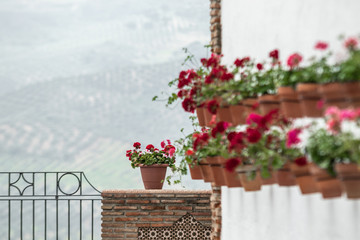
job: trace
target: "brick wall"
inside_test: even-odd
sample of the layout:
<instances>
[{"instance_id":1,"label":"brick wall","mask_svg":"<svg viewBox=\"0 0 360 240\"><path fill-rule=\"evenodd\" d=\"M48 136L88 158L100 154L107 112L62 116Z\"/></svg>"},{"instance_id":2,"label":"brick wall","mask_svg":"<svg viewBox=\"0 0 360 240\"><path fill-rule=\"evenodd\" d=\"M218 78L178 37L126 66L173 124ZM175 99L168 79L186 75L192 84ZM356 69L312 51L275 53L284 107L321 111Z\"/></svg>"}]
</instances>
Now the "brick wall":
<instances>
[{"instance_id":1,"label":"brick wall","mask_svg":"<svg viewBox=\"0 0 360 240\"><path fill-rule=\"evenodd\" d=\"M211 212L210 201L211 191L200 190L107 190L102 192L102 239L107 240L122 239L133 240L137 239L137 233L138 227L152 227L171 226L177 220L188 212L192 214L197 220L207 226L211 226Z\"/></svg>"}]
</instances>

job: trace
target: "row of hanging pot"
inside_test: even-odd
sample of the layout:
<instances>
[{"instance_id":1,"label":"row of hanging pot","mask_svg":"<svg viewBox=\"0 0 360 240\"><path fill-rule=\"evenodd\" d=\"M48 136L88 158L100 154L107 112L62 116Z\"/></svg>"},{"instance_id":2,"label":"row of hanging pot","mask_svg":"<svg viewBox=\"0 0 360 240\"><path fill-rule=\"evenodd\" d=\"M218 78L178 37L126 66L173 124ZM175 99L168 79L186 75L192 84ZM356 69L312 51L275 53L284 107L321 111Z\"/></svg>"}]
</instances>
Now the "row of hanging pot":
<instances>
[{"instance_id":1,"label":"row of hanging pot","mask_svg":"<svg viewBox=\"0 0 360 240\"><path fill-rule=\"evenodd\" d=\"M210 127L212 123L219 121L226 121L234 125L245 124L246 116L250 113L256 111L262 114L266 114L275 109L279 109L279 113L286 118L294 118L311 117L313 118L322 117L326 108L330 106L335 106L341 109L360 107L360 82L354 81L355 82L339 83L336 82L323 84L311 83L299 83L295 89L292 87L281 87L277 88L277 94L268 94L254 98L248 98L240 101L236 104L231 105L227 104L217 104L223 102L220 97L215 98L216 103L212 103L217 107L206 107L206 105L196 108L196 113L200 126L205 126Z\"/></svg>"},{"instance_id":2,"label":"row of hanging pot","mask_svg":"<svg viewBox=\"0 0 360 240\"><path fill-rule=\"evenodd\" d=\"M321 192L324 198L340 197L344 191L349 198L360 198L360 135L355 133L360 130L360 109L349 108L343 109L333 106L326 109L323 119L303 124L284 118L276 109L262 115L255 112L250 113L246 118L245 125L234 126L230 123L225 121L213 122L211 128L203 128L199 131L193 133L183 147L189 167L192 179L202 179L206 182L214 182L217 186L242 187L247 191L259 191L262 185L275 184L282 186L289 186L298 185L303 194Z\"/></svg>"},{"instance_id":3,"label":"row of hanging pot","mask_svg":"<svg viewBox=\"0 0 360 240\"><path fill-rule=\"evenodd\" d=\"M179 77L168 83L171 87L176 86L175 92L169 95L167 105L174 103L177 99L181 99L183 109L188 112L197 112L201 126L209 126L209 122L214 121L213 116L217 116L217 120L230 122L235 125L244 123L245 118L258 104L261 113L266 114L271 109L278 109L286 118L315 117L322 117L325 107L336 106L340 108L355 107L360 107L360 57L359 40L353 36L344 40L344 47L339 54L345 56L342 60L331 59L332 55L327 42L317 42L314 47L317 53L307 61L303 61L303 56L299 53L294 53L289 56L286 61L281 62L279 50L270 51L268 60L259 61L249 56L236 59L232 65L221 65L222 55L213 54L208 58L201 59L201 65L187 70L181 71ZM193 56L191 55L185 59L189 62L194 62Z\"/></svg>"}]
</instances>

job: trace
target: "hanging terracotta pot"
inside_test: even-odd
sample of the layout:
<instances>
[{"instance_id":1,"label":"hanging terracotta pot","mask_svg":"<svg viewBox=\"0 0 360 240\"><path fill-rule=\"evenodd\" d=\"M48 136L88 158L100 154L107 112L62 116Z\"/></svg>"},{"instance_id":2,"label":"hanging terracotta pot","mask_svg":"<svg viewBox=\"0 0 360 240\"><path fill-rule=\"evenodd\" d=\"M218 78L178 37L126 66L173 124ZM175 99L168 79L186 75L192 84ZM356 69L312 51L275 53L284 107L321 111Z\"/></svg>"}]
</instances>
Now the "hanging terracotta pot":
<instances>
[{"instance_id":1,"label":"hanging terracotta pot","mask_svg":"<svg viewBox=\"0 0 360 240\"><path fill-rule=\"evenodd\" d=\"M359 166L355 163L351 163L349 164L336 164L335 167L337 173L343 187L349 199L356 199L360 198L360 166Z\"/></svg>"},{"instance_id":2,"label":"hanging terracotta pot","mask_svg":"<svg viewBox=\"0 0 360 240\"><path fill-rule=\"evenodd\" d=\"M166 175L166 171L168 166L168 164L163 164L145 165L141 164L140 167L141 174L143 182L145 189L162 189L164 180Z\"/></svg>"},{"instance_id":3,"label":"hanging terracotta pot","mask_svg":"<svg viewBox=\"0 0 360 240\"><path fill-rule=\"evenodd\" d=\"M221 166L223 175L225 179L225 183L227 187L231 188L236 187L242 187L238 172L233 171L235 172L229 172L225 167L225 165L227 161L228 160L222 157L221 157L218 159Z\"/></svg>"},{"instance_id":4,"label":"hanging terracotta pot","mask_svg":"<svg viewBox=\"0 0 360 240\"><path fill-rule=\"evenodd\" d=\"M308 163L307 165L303 166L299 166L295 163L291 163L290 166L291 172L295 175L296 181L300 189L302 194L309 194L319 192L315 179L311 174L310 171L310 166L314 164L312 163Z\"/></svg>"},{"instance_id":5,"label":"hanging terracotta pot","mask_svg":"<svg viewBox=\"0 0 360 240\"><path fill-rule=\"evenodd\" d=\"M359 108L360 106L360 81L351 81L353 82L348 82L342 83L346 95L350 103L350 106L354 108Z\"/></svg>"},{"instance_id":6,"label":"hanging terracotta pot","mask_svg":"<svg viewBox=\"0 0 360 240\"><path fill-rule=\"evenodd\" d=\"M222 158L217 156L215 157L207 157L207 161L210 165L210 167L214 180L215 185L220 186L226 186L225 177L223 173L222 167L220 163L221 162L220 158Z\"/></svg>"},{"instance_id":7,"label":"hanging terracotta pot","mask_svg":"<svg viewBox=\"0 0 360 240\"><path fill-rule=\"evenodd\" d=\"M333 82L333 83L320 84L319 87L319 92L321 95L321 97L324 101L324 105L325 109L331 106L335 106L341 109L347 108L350 106L350 102L348 99L346 95L345 89L343 84L337 82Z\"/></svg>"},{"instance_id":8,"label":"hanging terracotta pot","mask_svg":"<svg viewBox=\"0 0 360 240\"><path fill-rule=\"evenodd\" d=\"M270 177L266 178L265 178L261 176L261 181L262 185L272 185L277 183L277 180L275 172L271 169L269 169Z\"/></svg>"},{"instance_id":9,"label":"hanging terracotta pot","mask_svg":"<svg viewBox=\"0 0 360 240\"><path fill-rule=\"evenodd\" d=\"M202 127L206 126L205 117L204 111L207 111L207 109L202 107L197 107L196 109L196 113L198 120L200 126Z\"/></svg>"},{"instance_id":10,"label":"hanging terracotta pot","mask_svg":"<svg viewBox=\"0 0 360 240\"><path fill-rule=\"evenodd\" d=\"M246 119L249 114L257 111L258 99L256 98L247 98L242 101L242 103L245 109L245 121Z\"/></svg>"},{"instance_id":11,"label":"hanging terracotta pot","mask_svg":"<svg viewBox=\"0 0 360 240\"><path fill-rule=\"evenodd\" d=\"M300 102L302 110L303 116L312 117L321 117L323 114L323 108L319 108L322 106L319 106L319 101L321 100L321 96L318 92L319 85L315 83L299 83L296 88Z\"/></svg>"},{"instance_id":12,"label":"hanging terracotta pot","mask_svg":"<svg viewBox=\"0 0 360 240\"><path fill-rule=\"evenodd\" d=\"M201 159L199 163L199 167L200 167L203 178L205 182L213 182L214 180L214 178L209 164L207 160L208 159Z\"/></svg>"},{"instance_id":13,"label":"hanging terracotta pot","mask_svg":"<svg viewBox=\"0 0 360 240\"><path fill-rule=\"evenodd\" d=\"M298 98L298 93L291 87L279 87L277 91L279 96L281 111L285 118L298 118L303 117L302 110L299 99Z\"/></svg>"},{"instance_id":14,"label":"hanging terracotta pot","mask_svg":"<svg viewBox=\"0 0 360 240\"><path fill-rule=\"evenodd\" d=\"M200 166L195 163L196 164L191 165L191 164L188 165L189 167L190 174L192 179L194 180L198 180L203 179L202 173L200 167Z\"/></svg>"},{"instance_id":15,"label":"hanging terracotta pot","mask_svg":"<svg viewBox=\"0 0 360 240\"><path fill-rule=\"evenodd\" d=\"M236 105L231 105L229 106L231 115L232 115L232 122L236 127L236 125L245 124L246 117L245 114L245 108L243 104L241 103L240 103Z\"/></svg>"},{"instance_id":16,"label":"hanging terracotta pot","mask_svg":"<svg viewBox=\"0 0 360 240\"><path fill-rule=\"evenodd\" d=\"M280 103L277 95L273 95L268 94L258 97L258 99L259 105L261 114L264 115L268 113L273 110L277 109L280 110Z\"/></svg>"},{"instance_id":17,"label":"hanging terracotta pot","mask_svg":"<svg viewBox=\"0 0 360 240\"><path fill-rule=\"evenodd\" d=\"M224 106L219 108L218 107L217 114L219 121L223 121L231 123L233 123L232 115L229 107L228 106Z\"/></svg>"},{"instance_id":18,"label":"hanging terracotta pot","mask_svg":"<svg viewBox=\"0 0 360 240\"><path fill-rule=\"evenodd\" d=\"M205 126L207 127L211 127L211 124L210 124L212 120L213 115L209 112L207 108L204 108L203 111L205 122Z\"/></svg>"},{"instance_id":19,"label":"hanging terracotta pot","mask_svg":"<svg viewBox=\"0 0 360 240\"><path fill-rule=\"evenodd\" d=\"M327 199L328 198L340 197L342 194L342 187L340 181L334 177L328 174L327 170L322 169L315 165L311 165L313 166L310 166L310 171L313 176L314 176L319 190L322 194L323 198Z\"/></svg>"},{"instance_id":20,"label":"hanging terracotta pot","mask_svg":"<svg viewBox=\"0 0 360 240\"><path fill-rule=\"evenodd\" d=\"M290 169L290 165L288 162L284 164L282 168L281 168L276 171L276 175L277 181L279 186L292 186L296 185L296 182L295 177L291 171Z\"/></svg>"},{"instance_id":21,"label":"hanging terracotta pot","mask_svg":"<svg viewBox=\"0 0 360 240\"><path fill-rule=\"evenodd\" d=\"M258 170L252 166L244 166L240 169L236 171L239 173L242 186L244 187L245 191L259 191L261 188L261 179L260 174ZM249 175L251 171L252 172L255 173L255 177L253 179L249 179Z\"/></svg>"}]
</instances>

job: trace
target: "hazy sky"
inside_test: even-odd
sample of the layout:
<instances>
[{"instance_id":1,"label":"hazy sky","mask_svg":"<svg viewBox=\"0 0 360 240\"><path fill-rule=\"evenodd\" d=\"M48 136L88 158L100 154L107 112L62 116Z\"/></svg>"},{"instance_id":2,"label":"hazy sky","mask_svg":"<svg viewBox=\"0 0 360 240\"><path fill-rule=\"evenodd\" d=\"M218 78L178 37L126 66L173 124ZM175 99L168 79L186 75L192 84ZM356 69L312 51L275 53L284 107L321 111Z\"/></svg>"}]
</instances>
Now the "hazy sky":
<instances>
[{"instance_id":1,"label":"hazy sky","mask_svg":"<svg viewBox=\"0 0 360 240\"><path fill-rule=\"evenodd\" d=\"M142 188L138 169L132 170L124 154L134 141L156 144L166 138L174 139L180 136L180 128L185 127L190 131L188 118L179 105L173 110L166 110L163 103L151 102L151 97L167 89L167 82L176 77L181 68L181 63L185 56L180 49L187 47L200 57L206 56L207 51L202 47L210 42L209 23L209 2L201 0L170 1L166 0L61 0L13 0L9 1L1 0L0 5L0 158L4 171L28 171L81 170L85 172L93 183L100 188ZM193 182L193 187L200 186Z\"/></svg>"}]
</instances>

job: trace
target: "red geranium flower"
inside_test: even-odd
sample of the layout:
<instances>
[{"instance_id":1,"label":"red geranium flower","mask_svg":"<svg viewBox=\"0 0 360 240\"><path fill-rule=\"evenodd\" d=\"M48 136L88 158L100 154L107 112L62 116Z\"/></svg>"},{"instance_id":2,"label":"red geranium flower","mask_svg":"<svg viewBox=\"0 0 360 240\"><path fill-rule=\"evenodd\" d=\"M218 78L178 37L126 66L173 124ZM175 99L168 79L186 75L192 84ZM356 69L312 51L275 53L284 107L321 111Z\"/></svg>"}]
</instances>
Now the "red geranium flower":
<instances>
[{"instance_id":1,"label":"red geranium flower","mask_svg":"<svg viewBox=\"0 0 360 240\"><path fill-rule=\"evenodd\" d=\"M212 114L216 114L217 113L217 109L219 106L218 101L217 103L216 99L214 99L212 100L207 103L207 107L208 111Z\"/></svg>"},{"instance_id":2,"label":"red geranium flower","mask_svg":"<svg viewBox=\"0 0 360 240\"><path fill-rule=\"evenodd\" d=\"M234 64L238 67L242 67L240 68L244 67L244 64L250 61L250 57L245 57L241 59L236 59L234 62Z\"/></svg>"},{"instance_id":3,"label":"red geranium flower","mask_svg":"<svg viewBox=\"0 0 360 240\"><path fill-rule=\"evenodd\" d=\"M230 172L234 172L235 168L240 164L241 164L241 160L238 158L231 158L230 160L229 158L225 164L225 169Z\"/></svg>"},{"instance_id":4,"label":"red geranium flower","mask_svg":"<svg viewBox=\"0 0 360 240\"><path fill-rule=\"evenodd\" d=\"M306 157L300 157L294 160L295 164L297 164L299 166L305 166L307 164L307 160Z\"/></svg>"},{"instance_id":5,"label":"red geranium flower","mask_svg":"<svg viewBox=\"0 0 360 240\"><path fill-rule=\"evenodd\" d=\"M178 97L181 98L182 98L187 95L188 91L184 89L181 89L177 94Z\"/></svg>"},{"instance_id":6,"label":"red geranium flower","mask_svg":"<svg viewBox=\"0 0 360 240\"><path fill-rule=\"evenodd\" d=\"M220 80L224 81L228 81L234 78L234 75L231 73L223 73L220 78Z\"/></svg>"},{"instance_id":7,"label":"red geranium flower","mask_svg":"<svg viewBox=\"0 0 360 240\"><path fill-rule=\"evenodd\" d=\"M287 61L287 64L292 70L293 68L298 66L302 60L302 56L297 53L293 53L295 54L290 55Z\"/></svg>"},{"instance_id":8,"label":"red geranium flower","mask_svg":"<svg viewBox=\"0 0 360 240\"><path fill-rule=\"evenodd\" d=\"M257 143L261 138L261 134L259 130L247 127L249 128L246 129L247 137L248 141L251 143Z\"/></svg>"},{"instance_id":9,"label":"red geranium flower","mask_svg":"<svg viewBox=\"0 0 360 240\"><path fill-rule=\"evenodd\" d=\"M211 133L212 137L216 137L216 136L219 132L220 134L224 133L227 128L228 128L230 124L228 122L220 121L222 122L218 122L214 128L212 129Z\"/></svg>"},{"instance_id":10,"label":"red geranium flower","mask_svg":"<svg viewBox=\"0 0 360 240\"><path fill-rule=\"evenodd\" d=\"M185 98L182 103L182 106L185 111L189 112L194 113L195 107L196 109L196 104L194 100L190 98Z\"/></svg>"},{"instance_id":11,"label":"red geranium flower","mask_svg":"<svg viewBox=\"0 0 360 240\"><path fill-rule=\"evenodd\" d=\"M297 128L290 130L287 134L286 146L289 148L290 147L294 144L296 144L300 143L301 140L300 139L298 136L301 132L301 129Z\"/></svg>"},{"instance_id":12,"label":"red geranium flower","mask_svg":"<svg viewBox=\"0 0 360 240\"><path fill-rule=\"evenodd\" d=\"M326 50L328 47L328 43L320 41L316 43L315 48L315 49L322 50Z\"/></svg>"},{"instance_id":13,"label":"red geranium flower","mask_svg":"<svg viewBox=\"0 0 360 240\"><path fill-rule=\"evenodd\" d=\"M137 148L138 150L141 146L142 145L138 142L135 142L133 145L133 147Z\"/></svg>"},{"instance_id":14,"label":"red geranium flower","mask_svg":"<svg viewBox=\"0 0 360 240\"><path fill-rule=\"evenodd\" d=\"M259 71L261 71L263 69L263 65L260 63L259 62L256 66Z\"/></svg>"},{"instance_id":15,"label":"red geranium flower","mask_svg":"<svg viewBox=\"0 0 360 240\"><path fill-rule=\"evenodd\" d=\"M230 149L231 150L233 149L240 150L244 148L245 147L244 140L245 134L243 132L239 132L237 133L231 134L233 135L229 137L229 135L228 134L228 138L230 142L229 150Z\"/></svg>"},{"instance_id":16,"label":"red geranium flower","mask_svg":"<svg viewBox=\"0 0 360 240\"><path fill-rule=\"evenodd\" d=\"M150 151L154 149L155 147L151 144L150 144L146 146L146 149Z\"/></svg>"},{"instance_id":17,"label":"red geranium flower","mask_svg":"<svg viewBox=\"0 0 360 240\"><path fill-rule=\"evenodd\" d=\"M220 61L221 55L215 54L217 53L212 53L210 58L205 61L202 62L206 62L206 67L217 67L219 65Z\"/></svg>"},{"instance_id":18,"label":"red geranium flower","mask_svg":"<svg viewBox=\"0 0 360 240\"><path fill-rule=\"evenodd\" d=\"M126 157L129 157L130 158L132 154L132 151L131 150L127 150L126 153Z\"/></svg>"},{"instance_id":19,"label":"red geranium flower","mask_svg":"<svg viewBox=\"0 0 360 240\"><path fill-rule=\"evenodd\" d=\"M188 156L190 156L194 154L194 151L190 149L188 149L185 154Z\"/></svg>"},{"instance_id":20,"label":"red geranium flower","mask_svg":"<svg viewBox=\"0 0 360 240\"><path fill-rule=\"evenodd\" d=\"M274 60L278 60L279 58L279 51L276 49L274 50L269 53L269 57L273 58Z\"/></svg>"}]
</instances>

